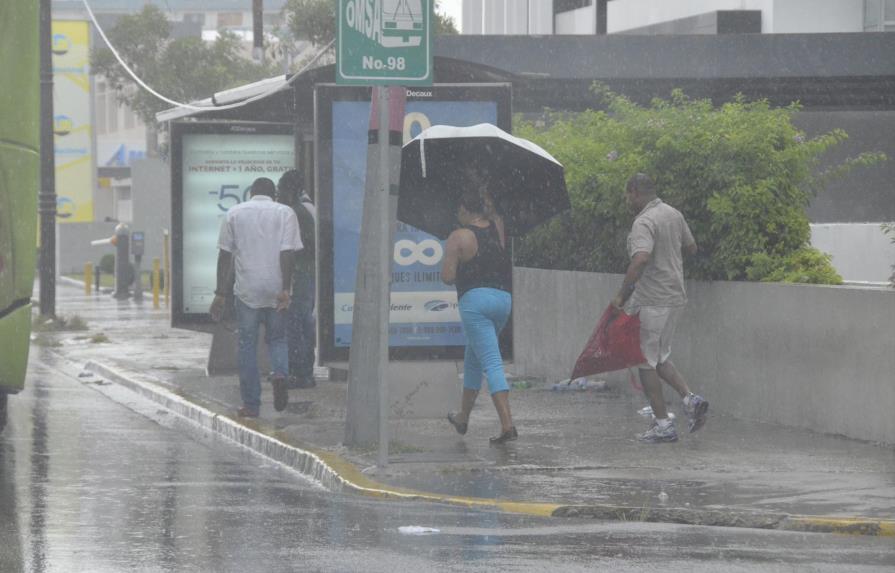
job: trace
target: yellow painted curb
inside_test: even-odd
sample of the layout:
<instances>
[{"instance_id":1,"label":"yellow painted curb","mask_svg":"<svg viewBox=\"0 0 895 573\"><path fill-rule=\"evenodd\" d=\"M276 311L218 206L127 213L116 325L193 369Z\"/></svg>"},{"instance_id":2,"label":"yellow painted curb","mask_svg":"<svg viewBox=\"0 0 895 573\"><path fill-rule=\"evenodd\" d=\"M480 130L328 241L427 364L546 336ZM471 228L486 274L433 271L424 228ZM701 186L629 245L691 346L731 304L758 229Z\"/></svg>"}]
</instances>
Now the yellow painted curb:
<instances>
[{"instance_id":1,"label":"yellow painted curb","mask_svg":"<svg viewBox=\"0 0 895 573\"><path fill-rule=\"evenodd\" d=\"M819 532L887 537L895 537L895 520L859 518L846 517L842 518L810 516L790 516L781 525L781 529L793 531Z\"/></svg>"}]
</instances>

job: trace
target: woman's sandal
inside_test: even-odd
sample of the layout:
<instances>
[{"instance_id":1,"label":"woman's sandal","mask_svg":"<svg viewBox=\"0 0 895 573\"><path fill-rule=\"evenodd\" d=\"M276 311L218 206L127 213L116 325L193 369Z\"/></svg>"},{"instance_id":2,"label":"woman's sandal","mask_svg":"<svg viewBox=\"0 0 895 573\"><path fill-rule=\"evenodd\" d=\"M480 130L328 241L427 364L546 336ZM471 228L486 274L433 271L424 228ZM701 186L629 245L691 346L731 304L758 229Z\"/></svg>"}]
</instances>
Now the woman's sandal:
<instances>
[{"instance_id":1,"label":"woman's sandal","mask_svg":"<svg viewBox=\"0 0 895 573\"><path fill-rule=\"evenodd\" d=\"M517 429L513 426L508 430L495 437L491 437L489 441L491 445L500 445L510 441L515 441L518 437Z\"/></svg>"},{"instance_id":2,"label":"woman's sandal","mask_svg":"<svg viewBox=\"0 0 895 573\"><path fill-rule=\"evenodd\" d=\"M456 420L453 413L449 413L447 416L448 421L453 425L457 432L461 435L466 435L468 427L468 423L461 423Z\"/></svg>"}]
</instances>

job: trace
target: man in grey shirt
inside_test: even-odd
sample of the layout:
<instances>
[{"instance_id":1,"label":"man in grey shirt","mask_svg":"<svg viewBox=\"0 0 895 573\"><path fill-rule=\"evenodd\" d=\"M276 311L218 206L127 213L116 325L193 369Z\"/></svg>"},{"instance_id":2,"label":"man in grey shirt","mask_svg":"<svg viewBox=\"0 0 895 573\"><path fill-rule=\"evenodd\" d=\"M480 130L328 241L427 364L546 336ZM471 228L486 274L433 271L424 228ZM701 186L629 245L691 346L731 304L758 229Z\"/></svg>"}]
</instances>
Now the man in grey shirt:
<instances>
[{"instance_id":1,"label":"man in grey shirt","mask_svg":"<svg viewBox=\"0 0 895 573\"><path fill-rule=\"evenodd\" d=\"M694 432L704 425L708 404L706 400L691 392L686 382L670 361L671 339L687 301L683 273L682 251L691 255L696 253L697 246L688 225L680 212L657 197L654 184L646 174L638 173L629 179L626 187L625 200L628 208L637 214L627 241L628 254L631 259L621 289L611 303L619 312L624 308L630 314L639 314L641 323L640 344L646 363L638 367L641 381L652 408L653 422L648 430L637 437L643 442L672 442L678 439L673 420L668 417L660 380L665 381L680 394L689 420L689 431Z\"/></svg>"}]
</instances>

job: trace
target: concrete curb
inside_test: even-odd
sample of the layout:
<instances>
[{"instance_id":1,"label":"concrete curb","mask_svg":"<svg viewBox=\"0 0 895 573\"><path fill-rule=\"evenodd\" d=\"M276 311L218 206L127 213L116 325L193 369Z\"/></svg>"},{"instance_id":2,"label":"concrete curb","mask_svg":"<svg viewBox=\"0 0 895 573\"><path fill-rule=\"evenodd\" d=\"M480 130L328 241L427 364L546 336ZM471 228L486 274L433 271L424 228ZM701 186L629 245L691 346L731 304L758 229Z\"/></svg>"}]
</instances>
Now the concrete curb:
<instances>
[{"instance_id":1,"label":"concrete curb","mask_svg":"<svg viewBox=\"0 0 895 573\"><path fill-rule=\"evenodd\" d=\"M359 494L380 499L426 501L472 508L488 509L542 517L572 517L622 521L636 521L693 525L766 529L806 532L818 532L876 536L895 536L895 520L848 517L801 516L782 513L733 510L716 510L614 506L610 505L571 505L541 502L522 502L436 494L388 486L370 479L351 462L334 453L290 442L286 436L254 420L236 420L226 415L217 413L185 396L179 395L156 384L141 381L107 365L91 360L84 366L85 370L117 383L199 425L318 481L329 490Z\"/></svg>"}]
</instances>

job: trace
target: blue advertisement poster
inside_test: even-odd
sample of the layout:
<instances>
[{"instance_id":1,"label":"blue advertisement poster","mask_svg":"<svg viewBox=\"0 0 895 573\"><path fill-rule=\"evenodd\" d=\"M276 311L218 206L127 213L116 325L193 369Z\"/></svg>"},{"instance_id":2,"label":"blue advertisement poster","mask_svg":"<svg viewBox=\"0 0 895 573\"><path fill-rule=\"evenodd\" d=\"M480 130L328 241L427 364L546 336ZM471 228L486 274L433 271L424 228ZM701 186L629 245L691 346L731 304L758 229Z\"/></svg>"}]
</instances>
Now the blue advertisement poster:
<instances>
[{"instance_id":1,"label":"blue advertisement poster","mask_svg":"<svg viewBox=\"0 0 895 573\"><path fill-rule=\"evenodd\" d=\"M321 305L320 312L331 312L330 316L318 317L332 328L322 328L322 347L328 344L337 349L347 349L351 343L354 294L362 217L367 155L370 101L334 100L331 104L331 126L332 262L332 308ZM442 283L440 274L445 244L435 237L399 221L396 228L393 252L390 321L390 348L462 348L465 344L454 287ZM431 125L446 124L464 126L486 123L498 124L501 116L497 99L447 100L439 98L436 89L431 99L408 99L405 109L403 141L407 142Z\"/></svg>"}]
</instances>

